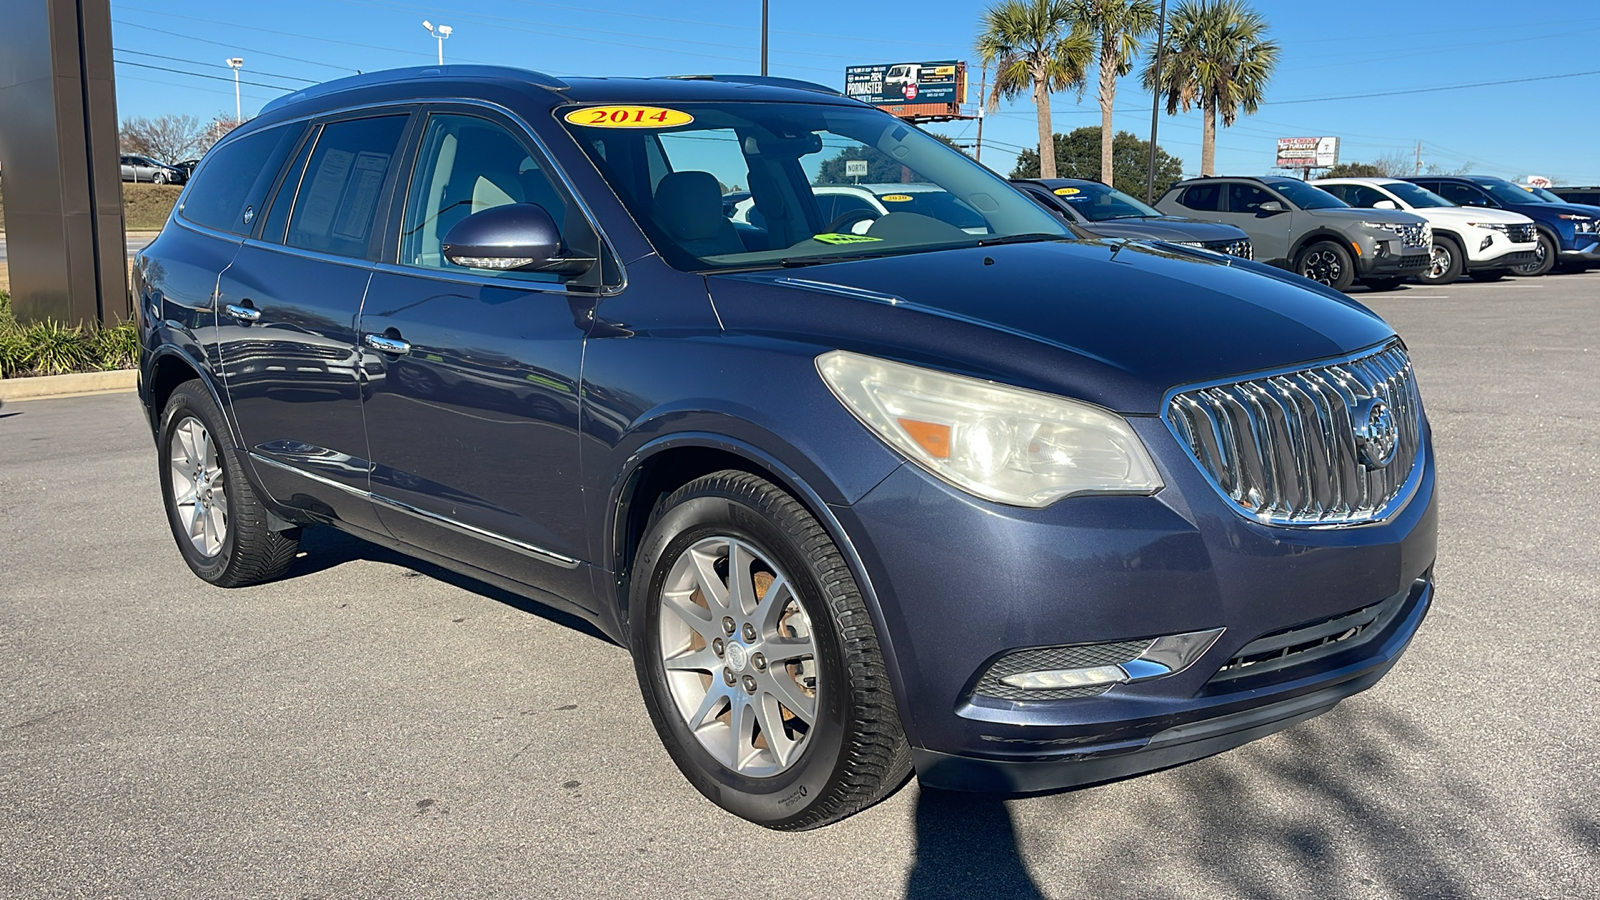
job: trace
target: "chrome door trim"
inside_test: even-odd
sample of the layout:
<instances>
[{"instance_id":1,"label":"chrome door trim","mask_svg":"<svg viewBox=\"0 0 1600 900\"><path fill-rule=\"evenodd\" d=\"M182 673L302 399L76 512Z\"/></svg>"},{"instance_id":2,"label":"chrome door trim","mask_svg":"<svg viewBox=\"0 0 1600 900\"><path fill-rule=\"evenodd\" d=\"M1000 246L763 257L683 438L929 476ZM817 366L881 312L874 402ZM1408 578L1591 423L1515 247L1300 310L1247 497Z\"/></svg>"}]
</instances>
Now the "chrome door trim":
<instances>
[{"instance_id":1,"label":"chrome door trim","mask_svg":"<svg viewBox=\"0 0 1600 900\"><path fill-rule=\"evenodd\" d=\"M384 496L369 493L368 495L374 502L451 530L492 543L513 551L565 569L575 569L580 561L496 533L448 518Z\"/></svg>"},{"instance_id":2,"label":"chrome door trim","mask_svg":"<svg viewBox=\"0 0 1600 900\"><path fill-rule=\"evenodd\" d=\"M440 515L416 507L369 491L364 491L266 456L251 450L247 455L250 459L371 501L426 521L499 546L540 561L566 569L576 569L581 561L560 554Z\"/></svg>"}]
</instances>

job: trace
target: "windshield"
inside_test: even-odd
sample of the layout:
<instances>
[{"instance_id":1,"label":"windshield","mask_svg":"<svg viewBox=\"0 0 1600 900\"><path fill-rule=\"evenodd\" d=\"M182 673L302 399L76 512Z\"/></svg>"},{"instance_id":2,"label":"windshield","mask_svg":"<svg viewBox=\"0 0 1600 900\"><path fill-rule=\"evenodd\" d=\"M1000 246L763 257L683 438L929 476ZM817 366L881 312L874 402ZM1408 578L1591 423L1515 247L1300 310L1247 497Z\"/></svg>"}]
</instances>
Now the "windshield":
<instances>
[{"instance_id":1,"label":"windshield","mask_svg":"<svg viewBox=\"0 0 1600 900\"><path fill-rule=\"evenodd\" d=\"M1528 187L1526 190L1531 194L1547 202L1554 203L1564 203L1568 202L1559 196L1546 189L1538 187Z\"/></svg>"},{"instance_id":2,"label":"windshield","mask_svg":"<svg viewBox=\"0 0 1600 900\"><path fill-rule=\"evenodd\" d=\"M673 104L669 107L591 106L558 111L563 123L668 263L686 271L802 265L845 258L894 255L998 241L1073 239L1066 227L989 170L923 132L875 109L818 103L720 102ZM880 203L848 202L845 193L867 193L821 187L867 184ZM748 191L748 200L725 204L724 196Z\"/></svg>"},{"instance_id":3,"label":"windshield","mask_svg":"<svg viewBox=\"0 0 1600 900\"><path fill-rule=\"evenodd\" d=\"M1083 183L1076 185L1052 189L1051 193L1087 219L1094 221L1129 218L1162 217L1163 213L1120 191L1102 184L1094 183Z\"/></svg>"},{"instance_id":4,"label":"windshield","mask_svg":"<svg viewBox=\"0 0 1600 900\"><path fill-rule=\"evenodd\" d=\"M1347 204L1327 192L1303 182L1289 179L1267 181L1266 184L1283 195L1300 208L1309 210L1318 209L1349 208Z\"/></svg>"},{"instance_id":5,"label":"windshield","mask_svg":"<svg viewBox=\"0 0 1600 900\"><path fill-rule=\"evenodd\" d=\"M1505 204L1539 204L1547 202L1543 197L1537 196L1507 181L1491 178L1478 179L1474 177L1473 182L1493 196L1499 202Z\"/></svg>"},{"instance_id":6,"label":"windshield","mask_svg":"<svg viewBox=\"0 0 1600 900\"><path fill-rule=\"evenodd\" d=\"M1412 183L1395 181L1382 184L1383 189L1398 197L1414 208L1427 208L1450 207L1457 205L1435 193Z\"/></svg>"}]
</instances>

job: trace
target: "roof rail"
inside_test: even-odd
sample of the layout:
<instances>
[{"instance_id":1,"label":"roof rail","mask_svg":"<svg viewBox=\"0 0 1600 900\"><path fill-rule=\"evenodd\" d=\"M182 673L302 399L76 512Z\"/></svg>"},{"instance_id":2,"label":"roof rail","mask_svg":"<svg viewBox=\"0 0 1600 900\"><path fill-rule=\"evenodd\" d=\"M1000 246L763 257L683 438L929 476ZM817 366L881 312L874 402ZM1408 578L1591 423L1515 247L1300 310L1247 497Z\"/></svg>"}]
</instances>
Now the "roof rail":
<instances>
[{"instance_id":1,"label":"roof rail","mask_svg":"<svg viewBox=\"0 0 1600 900\"><path fill-rule=\"evenodd\" d=\"M667 80L681 80L704 81L770 86L843 96L840 91L814 82L788 78L767 76L732 74L693 74L683 75L660 76Z\"/></svg>"},{"instance_id":2,"label":"roof rail","mask_svg":"<svg viewBox=\"0 0 1600 900\"><path fill-rule=\"evenodd\" d=\"M448 65L399 68L363 73L317 84L275 99L261 107L260 115L312 98L350 89L427 77L460 77L475 78L491 77L512 78L555 90L561 90L570 87L565 81L545 73L513 67L478 65Z\"/></svg>"}]
</instances>

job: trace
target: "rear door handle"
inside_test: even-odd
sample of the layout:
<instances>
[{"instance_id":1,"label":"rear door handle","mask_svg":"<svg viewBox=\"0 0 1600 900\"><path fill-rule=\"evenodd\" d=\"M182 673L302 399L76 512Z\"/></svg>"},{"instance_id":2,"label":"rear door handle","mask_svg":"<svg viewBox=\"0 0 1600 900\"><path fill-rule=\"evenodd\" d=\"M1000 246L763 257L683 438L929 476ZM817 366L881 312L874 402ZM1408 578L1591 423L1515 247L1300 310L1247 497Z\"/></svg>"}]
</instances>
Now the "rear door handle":
<instances>
[{"instance_id":1,"label":"rear door handle","mask_svg":"<svg viewBox=\"0 0 1600 900\"><path fill-rule=\"evenodd\" d=\"M227 304L224 308L225 312L230 316L242 322L251 323L258 321L261 316L261 312L255 308L233 304Z\"/></svg>"},{"instance_id":2,"label":"rear door handle","mask_svg":"<svg viewBox=\"0 0 1600 900\"><path fill-rule=\"evenodd\" d=\"M406 341L369 333L364 336L364 341L367 346L382 353L398 355L403 355L409 353L412 346Z\"/></svg>"}]
</instances>

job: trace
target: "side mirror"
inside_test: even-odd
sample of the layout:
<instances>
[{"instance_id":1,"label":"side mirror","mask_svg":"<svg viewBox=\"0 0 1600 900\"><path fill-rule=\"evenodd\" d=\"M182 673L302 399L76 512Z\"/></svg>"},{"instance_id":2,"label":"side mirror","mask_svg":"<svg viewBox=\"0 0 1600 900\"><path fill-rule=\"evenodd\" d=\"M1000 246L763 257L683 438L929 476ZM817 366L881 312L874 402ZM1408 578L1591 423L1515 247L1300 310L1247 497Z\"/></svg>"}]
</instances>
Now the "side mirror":
<instances>
[{"instance_id":1,"label":"side mirror","mask_svg":"<svg viewBox=\"0 0 1600 900\"><path fill-rule=\"evenodd\" d=\"M1265 201L1257 207L1258 213L1262 215L1269 215L1284 212L1285 208L1282 203L1275 201Z\"/></svg>"},{"instance_id":2,"label":"side mirror","mask_svg":"<svg viewBox=\"0 0 1600 900\"><path fill-rule=\"evenodd\" d=\"M1375 202L1372 208L1386 210L1398 210L1399 208L1397 204L1391 200L1384 199Z\"/></svg>"},{"instance_id":3,"label":"side mirror","mask_svg":"<svg viewBox=\"0 0 1600 900\"><path fill-rule=\"evenodd\" d=\"M565 274L580 274L589 270L596 261L593 257L562 257L560 232L549 213L537 204L524 202L496 207L470 215L451 228L442 241L442 254L451 264L465 267L496 270L544 271Z\"/></svg>"}]
</instances>

